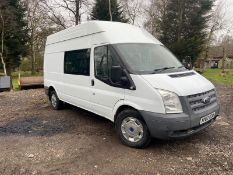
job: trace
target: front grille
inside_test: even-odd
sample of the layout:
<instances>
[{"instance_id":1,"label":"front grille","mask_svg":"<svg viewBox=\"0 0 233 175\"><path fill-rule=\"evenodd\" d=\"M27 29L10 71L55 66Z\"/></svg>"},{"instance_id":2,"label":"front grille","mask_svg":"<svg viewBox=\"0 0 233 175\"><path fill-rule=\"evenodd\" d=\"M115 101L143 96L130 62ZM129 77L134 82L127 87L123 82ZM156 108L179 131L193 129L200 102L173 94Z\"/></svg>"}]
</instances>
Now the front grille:
<instances>
[{"instance_id":1,"label":"front grille","mask_svg":"<svg viewBox=\"0 0 233 175\"><path fill-rule=\"evenodd\" d=\"M188 97L188 101L192 110L195 112L201 111L201 110L206 108L217 102L217 98L216 93L214 89L212 89L212 90L201 93L196 94L192 95L189 95ZM208 97L208 101L203 100L206 99L207 99Z\"/></svg>"}]
</instances>

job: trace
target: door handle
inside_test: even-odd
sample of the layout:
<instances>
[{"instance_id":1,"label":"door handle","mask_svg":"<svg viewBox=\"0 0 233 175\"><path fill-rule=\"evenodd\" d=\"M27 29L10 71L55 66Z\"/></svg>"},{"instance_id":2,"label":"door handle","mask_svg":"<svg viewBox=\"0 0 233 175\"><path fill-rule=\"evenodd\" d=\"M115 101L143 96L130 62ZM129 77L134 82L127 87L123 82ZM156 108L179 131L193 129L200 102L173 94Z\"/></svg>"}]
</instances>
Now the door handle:
<instances>
[{"instance_id":1,"label":"door handle","mask_svg":"<svg viewBox=\"0 0 233 175\"><path fill-rule=\"evenodd\" d=\"M94 86L95 84L94 80L92 78L91 82L91 86Z\"/></svg>"}]
</instances>

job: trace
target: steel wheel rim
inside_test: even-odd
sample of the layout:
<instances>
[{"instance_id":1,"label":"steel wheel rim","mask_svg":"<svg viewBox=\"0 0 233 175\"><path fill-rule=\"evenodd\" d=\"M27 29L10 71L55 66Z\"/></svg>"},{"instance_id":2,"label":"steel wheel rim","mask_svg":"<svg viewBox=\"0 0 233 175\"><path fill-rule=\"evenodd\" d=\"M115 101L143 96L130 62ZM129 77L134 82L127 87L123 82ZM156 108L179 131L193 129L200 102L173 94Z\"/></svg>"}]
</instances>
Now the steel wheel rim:
<instances>
[{"instance_id":1,"label":"steel wheel rim","mask_svg":"<svg viewBox=\"0 0 233 175\"><path fill-rule=\"evenodd\" d=\"M51 97L51 102L53 107L56 107L57 103L57 99L54 93Z\"/></svg>"},{"instance_id":2,"label":"steel wheel rim","mask_svg":"<svg viewBox=\"0 0 233 175\"><path fill-rule=\"evenodd\" d=\"M121 128L122 136L123 134L124 138L131 142L138 142L142 139L143 135L143 126L141 122L136 118L132 117L128 117L126 118L122 121Z\"/></svg>"}]
</instances>

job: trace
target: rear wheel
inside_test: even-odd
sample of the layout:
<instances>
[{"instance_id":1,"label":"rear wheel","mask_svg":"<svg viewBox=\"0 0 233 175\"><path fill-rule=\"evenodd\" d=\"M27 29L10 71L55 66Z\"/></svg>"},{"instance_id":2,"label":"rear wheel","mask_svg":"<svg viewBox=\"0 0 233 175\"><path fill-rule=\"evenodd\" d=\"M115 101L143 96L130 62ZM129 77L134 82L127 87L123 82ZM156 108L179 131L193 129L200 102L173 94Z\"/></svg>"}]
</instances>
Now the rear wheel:
<instances>
[{"instance_id":1,"label":"rear wheel","mask_svg":"<svg viewBox=\"0 0 233 175\"><path fill-rule=\"evenodd\" d=\"M127 109L119 113L116 120L116 127L118 135L123 144L124 144L131 147L138 148L142 148L148 146L151 140L151 138L147 127L145 123L140 115L137 111L131 109Z\"/></svg>"},{"instance_id":2,"label":"rear wheel","mask_svg":"<svg viewBox=\"0 0 233 175\"><path fill-rule=\"evenodd\" d=\"M62 108L63 104L64 103L60 100L59 99L56 92L55 91L51 91L50 94L50 100L52 107L56 110L58 110Z\"/></svg>"}]
</instances>

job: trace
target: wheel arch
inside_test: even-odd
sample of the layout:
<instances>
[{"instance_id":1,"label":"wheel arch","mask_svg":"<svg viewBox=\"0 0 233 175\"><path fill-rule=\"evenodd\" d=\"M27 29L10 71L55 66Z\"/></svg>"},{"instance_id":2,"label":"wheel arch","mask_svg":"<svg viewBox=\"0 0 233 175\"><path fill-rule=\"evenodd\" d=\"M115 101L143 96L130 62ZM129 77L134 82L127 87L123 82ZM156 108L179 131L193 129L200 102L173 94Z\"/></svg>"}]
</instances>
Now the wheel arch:
<instances>
[{"instance_id":1,"label":"wheel arch","mask_svg":"<svg viewBox=\"0 0 233 175\"><path fill-rule=\"evenodd\" d=\"M48 95L50 100L50 95L52 91L55 91L56 93L56 88L55 90L54 86L50 85L48 89Z\"/></svg>"},{"instance_id":2,"label":"wheel arch","mask_svg":"<svg viewBox=\"0 0 233 175\"><path fill-rule=\"evenodd\" d=\"M123 100L122 100L118 102L115 106L113 113L113 122L115 123L117 116L119 113L126 109L132 109L136 111L141 115L140 112L141 109L140 106L137 105L133 103L127 102Z\"/></svg>"}]
</instances>

